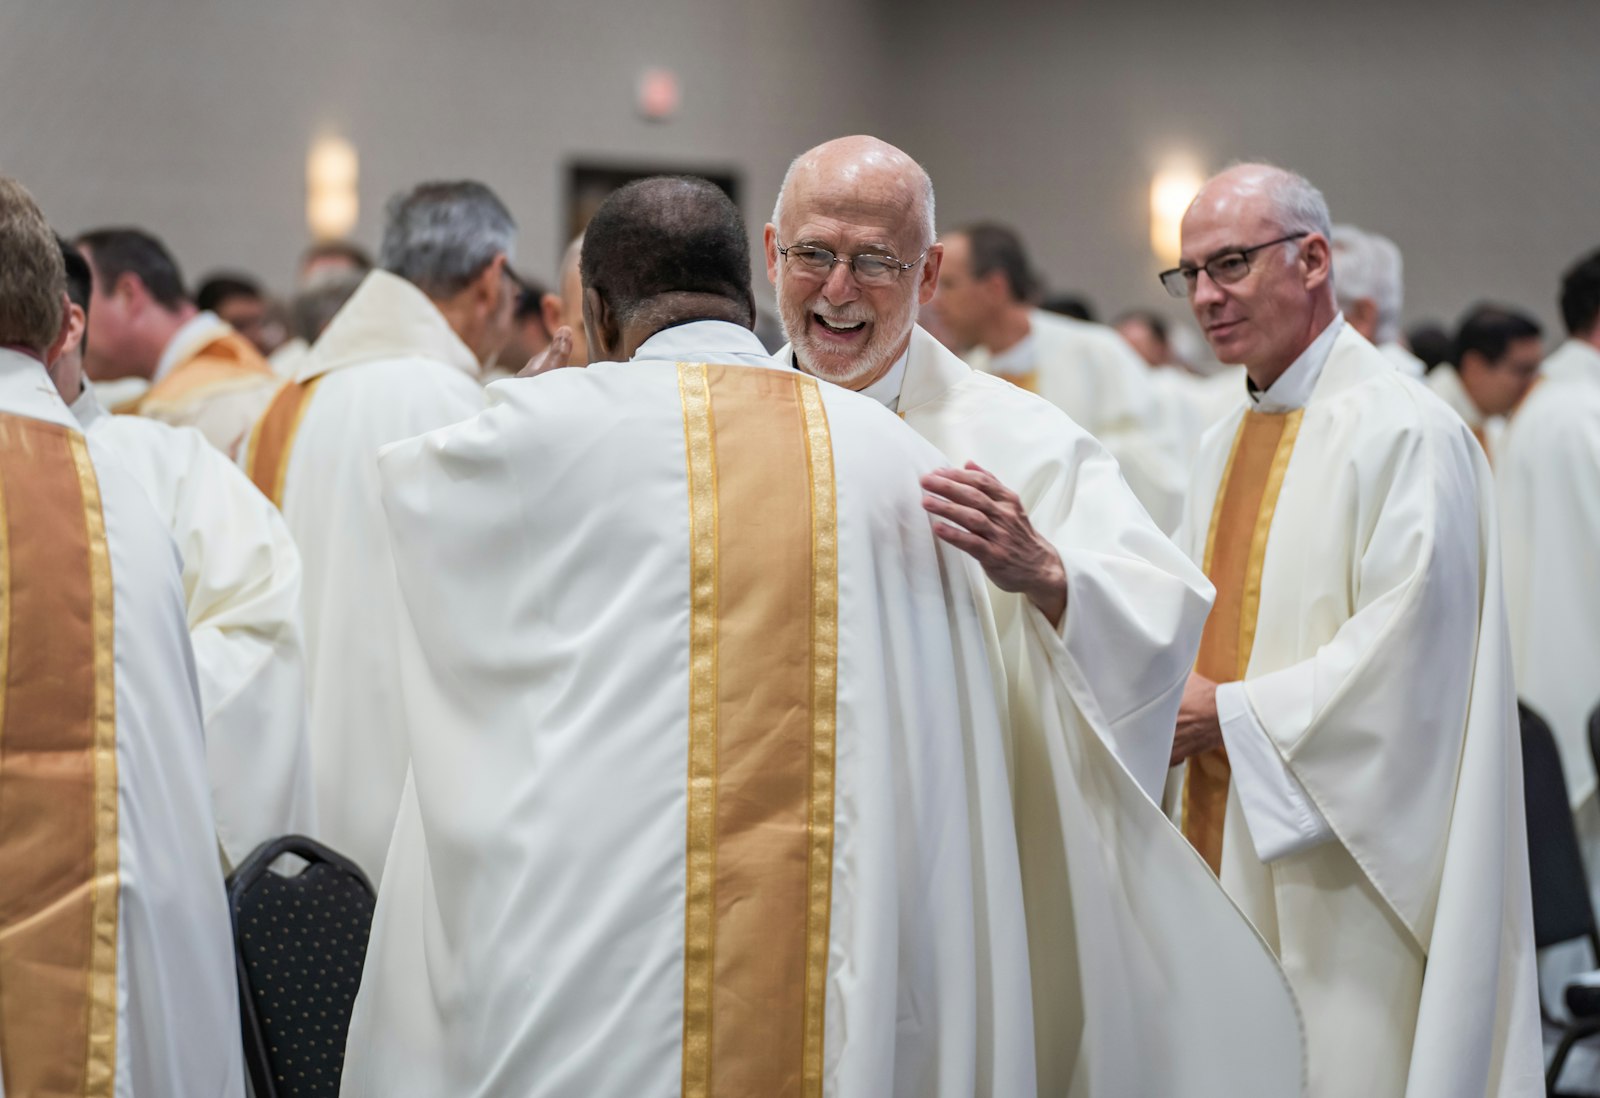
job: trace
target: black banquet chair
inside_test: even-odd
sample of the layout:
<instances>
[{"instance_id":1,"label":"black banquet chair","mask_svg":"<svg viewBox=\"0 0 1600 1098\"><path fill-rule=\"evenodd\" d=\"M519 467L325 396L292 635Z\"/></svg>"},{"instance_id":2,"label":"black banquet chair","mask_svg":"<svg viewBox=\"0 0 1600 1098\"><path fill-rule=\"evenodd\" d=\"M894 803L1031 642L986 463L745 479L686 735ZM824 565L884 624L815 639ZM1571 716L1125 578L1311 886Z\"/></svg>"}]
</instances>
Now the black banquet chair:
<instances>
[{"instance_id":1,"label":"black banquet chair","mask_svg":"<svg viewBox=\"0 0 1600 1098\"><path fill-rule=\"evenodd\" d=\"M1600 940L1559 753L1550 727L1539 715L1519 702L1519 710L1535 944L1537 950L1581 938L1589 942L1594 959L1600 964ZM1550 1095L1575 1042L1600 1032L1600 1019L1586 1019L1575 1013L1573 1024L1566 1025L1547 1071L1546 1085ZM1567 998L1570 1006L1574 986L1568 985ZM1548 1023L1561 1024L1547 1016Z\"/></svg>"},{"instance_id":2,"label":"black banquet chair","mask_svg":"<svg viewBox=\"0 0 1600 1098\"><path fill-rule=\"evenodd\" d=\"M337 1098L350 1016L359 986L375 903L374 890L358 865L304 836L287 836L261 845L228 879L227 893L234 938L245 1062L255 1098Z\"/></svg>"}]
</instances>

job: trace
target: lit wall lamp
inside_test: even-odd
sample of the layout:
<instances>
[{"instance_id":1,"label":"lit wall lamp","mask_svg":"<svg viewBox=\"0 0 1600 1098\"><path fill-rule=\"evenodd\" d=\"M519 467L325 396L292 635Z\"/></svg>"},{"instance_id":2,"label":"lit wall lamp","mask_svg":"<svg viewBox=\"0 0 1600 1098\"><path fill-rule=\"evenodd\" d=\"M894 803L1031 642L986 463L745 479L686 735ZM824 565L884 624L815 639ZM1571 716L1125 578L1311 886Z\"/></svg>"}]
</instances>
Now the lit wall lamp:
<instances>
[{"instance_id":1,"label":"lit wall lamp","mask_svg":"<svg viewBox=\"0 0 1600 1098\"><path fill-rule=\"evenodd\" d=\"M1189 167L1177 167L1160 170L1152 178L1150 194L1150 240L1152 251L1162 267L1170 267L1178 261L1181 248L1181 220L1189 205L1204 183L1204 179L1199 171Z\"/></svg>"},{"instance_id":2,"label":"lit wall lamp","mask_svg":"<svg viewBox=\"0 0 1600 1098\"><path fill-rule=\"evenodd\" d=\"M358 155L352 144L340 137L326 136L314 141L307 159L307 223L315 239L322 240L346 237L355 227L359 212L357 189L358 177Z\"/></svg>"}]
</instances>

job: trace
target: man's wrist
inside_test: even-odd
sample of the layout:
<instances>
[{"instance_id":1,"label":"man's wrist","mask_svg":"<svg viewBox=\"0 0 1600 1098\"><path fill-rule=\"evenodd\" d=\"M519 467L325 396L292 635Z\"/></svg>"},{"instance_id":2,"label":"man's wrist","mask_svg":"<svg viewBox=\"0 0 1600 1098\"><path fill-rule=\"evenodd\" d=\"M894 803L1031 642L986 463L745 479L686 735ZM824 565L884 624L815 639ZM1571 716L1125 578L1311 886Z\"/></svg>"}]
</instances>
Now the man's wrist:
<instances>
[{"instance_id":1,"label":"man's wrist","mask_svg":"<svg viewBox=\"0 0 1600 1098\"><path fill-rule=\"evenodd\" d=\"M1068 594L1064 566L1052 545L1048 563L1039 581L1030 589L1028 597L1046 618L1053 628L1059 629L1065 614Z\"/></svg>"}]
</instances>

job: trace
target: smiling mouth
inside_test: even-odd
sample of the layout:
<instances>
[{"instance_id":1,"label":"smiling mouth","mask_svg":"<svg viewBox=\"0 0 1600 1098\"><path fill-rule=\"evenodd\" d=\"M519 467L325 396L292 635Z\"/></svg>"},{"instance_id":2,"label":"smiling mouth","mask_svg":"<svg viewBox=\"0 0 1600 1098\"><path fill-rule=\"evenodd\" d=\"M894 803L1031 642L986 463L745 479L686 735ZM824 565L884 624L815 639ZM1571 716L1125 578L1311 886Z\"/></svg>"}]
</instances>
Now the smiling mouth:
<instances>
[{"instance_id":1,"label":"smiling mouth","mask_svg":"<svg viewBox=\"0 0 1600 1098\"><path fill-rule=\"evenodd\" d=\"M864 328L866 321L856 321L847 323L831 322L819 314L813 314L813 318L817 321L818 325L828 332L841 335L849 335L860 331Z\"/></svg>"}]
</instances>

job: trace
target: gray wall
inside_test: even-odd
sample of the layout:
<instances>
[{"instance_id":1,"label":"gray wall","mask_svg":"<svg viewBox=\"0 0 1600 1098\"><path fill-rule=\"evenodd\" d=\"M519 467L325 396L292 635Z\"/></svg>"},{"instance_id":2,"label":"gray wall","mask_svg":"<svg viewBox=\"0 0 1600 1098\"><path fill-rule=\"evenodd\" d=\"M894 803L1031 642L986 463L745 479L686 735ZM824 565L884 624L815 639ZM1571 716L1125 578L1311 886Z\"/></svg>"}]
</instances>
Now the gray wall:
<instances>
[{"instance_id":1,"label":"gray wall","mask_svg":"<svg viewBox=\"0 0 1600 1098\"><path fill-rule=\"evenodd\" d=\"M944 225L994 215L1022 227L1055 287L1088 291L1105 313L1136 304L1183 310L1159 294L1147 237L1149 175L1169 153L1186 152L1211 169L1240 157L1266 157L1302 170L1326 190L1336 216L1391 234L1406 252L1410 316L1453 317L1480 296L1525 304L1554 323L1553 289L1561 266L1600 241L1600 1L1534 0L1515 7L1486 0L1383 4L1362 0L1318 7L1267 0L964 3L959 0L812 0L808 4L697 0L531 3L503 0L0 0L0 170L22 178L65 230L111 221L141 223L166 236L192 277L220 264L239 264L282 288L304 243L304 157L314 135L331 128L361 152L361 241L374 246L384 196L425 177L479 176L500 191L523 225L520 266L548 276L560 254L566 165L575 158L661 160L743 170L746 216L758 231L788 159L814 141L864 128L903 145L932 169ZM632 112L633 80L646 65L667 65L682 77L683 109L670 125L644 123Z\"/></svg>"},{"instance_id":2,"label":"gray wall","mask_svg":"<svg viewBox=\"0 0 1600 1098\"><path fill-rule=\"evenodd\" d=\"M1556 326L1558 273L1582 252L1600 246L1600 1L1532 0L1516 5L1477 0L1355 0L1319 5L1245 0L1016 3L979 5L950 0L895 0L896 23L906 28L893 51L907 67L932 59L938 77L904 85L891 130L934 174L943 226L988 215L1024 228L1053 287L1088 291L1105 313L1140 304L1187 314L1158 287L1148 237L1148 192L1151 173L1172 152L1188 153L1212 171L1238 159L1266 158L1303 172L1326 192L1334 217L1391 235L1405 252L1409 318L1455 318L1476 299L1491 298L1521 304Z\"/></svg>"},{"instance_id":3,"label":"gray wall","mask_svg":"<svg viewBox=\"0 0 1600 1098\"><path fill-rule=\"evenodd\" d=\"M527 2L492 0L0 0L0 170L24 181L56 224L69 232L108 222L141 224L167 239L190 280L221 264L241 265L280 289L291 284L297 252L309 241L304 219L306 154L314 135L331 128L353 142L361 156L359 241L376 247L385 197L424 178L477 177L491 184L510 206L521 227L519 264L535 275L552 275L564 245L566 165L573 159L638 159L743 169L747 215L760 230L788 160L807 145L872 124L879 97L863 94L854 74L879 72L881 28L851 0L766 5L729 0ZM652 64L670 67L682 78L683 109L670 125L647 124L633 111L636 75Z\"/></svg>"}]
</instances>

